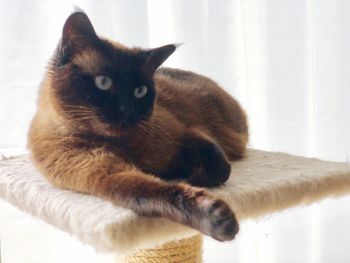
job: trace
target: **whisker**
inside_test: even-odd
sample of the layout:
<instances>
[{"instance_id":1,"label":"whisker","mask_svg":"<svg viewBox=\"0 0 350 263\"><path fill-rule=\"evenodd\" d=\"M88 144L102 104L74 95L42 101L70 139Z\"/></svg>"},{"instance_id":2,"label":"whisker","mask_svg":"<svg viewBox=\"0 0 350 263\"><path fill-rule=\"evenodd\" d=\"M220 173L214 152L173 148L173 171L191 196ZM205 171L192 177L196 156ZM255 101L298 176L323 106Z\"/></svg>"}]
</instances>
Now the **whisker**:
<instances>
[{"instance_id":1,"label":"whisker","mask_svg":"<svg viewBox=\"0 0 350 263\"><path fill-rule=\"evenodd\" d=\"M156 136L151 132L146 128L146 127L141 124L139 127L148 134L152 136Z\"/></svg>"},{"instance_id":2,"label":"whisker","mask_svg":"<svg viewBox=\"0 0 350 263\"><path fill-rule=\"evenodd\" d=\"M92 111L81 111L75 110L77 111L67 111L67 113L69 113L73 115L78 114L88 114L86 115L90 114L94 114L94 112Z\"/></svg>"},{"instance_id":3,"label":"whisker","mask_svg":"<svg viewBox=\"0 0 350 263\"><path fill-rule=\"evenodd\" d=\"M151 131L154 136L160 137L170 143L181 145L182 144L178 141L167 132L159 126L155 124L145 120L141 121L141 122L144 127L148 127L146 128Z\"/></svg>"},{"instance_id":4,"label":"whisker","mask_svg":"<svg viewBox=\"0 0 350 263\"><path fill-rule=\"evenodd\" d=\"M92 107L91 108L89 107L74 105L59 105L63 107L63 108L76 109L81 109L92 110L96 108Z\"/></svg>"},{"instance_id":5,"label":"whisker","mask_svg":"<svg viewBox=\"0 0 350 263\"><path fill-rule=\"evenodd\" d=\"M147 134L154 137L160 137L160 134L158 132L151 129L147 126L147 127L143 124L140 123L139 127ZM162 138L166 140L165 141L169 143L173 143L173 142L168 140L167 138ZM154 142L154 146L155 145L158 143L154 141L151 141Z\"/></svg>"},{"instance_id":6,"label":"whisker","mask_svg":"<svg viewBox=\"0 0 350 263\"><path fill-rule=\"evenodd\" d=\"M69 108L76 108L91 109L96 109L95 107L91 106L74 105L70 104L58 104L59 106Z\"/></svg>"},{"instance_id":7,"label":"whisker","mask_svg":"<svg viewBox=\"0 0 350 263\"><path fill-rule=\"evenodd\" d=\"M148 125L152 127L153 124L153 128L159 128L157 129L161 130L161 132L165 133L168 137L175 141L176 141L175 138L174 139L171 135L158 125L154 123L150 122L147 122Z\"/></svg>"},{"instance_id":8,"label":"whisker","mask_svg":"<svg viewBox=\"0 0 350 263\"><path fill-rule=\"evenodd\" d=\"M68 121L75 121L90 120L95 120L98 118L92 117L78 117L76 118L72 118Z\"/></svg>"}]
</instances>

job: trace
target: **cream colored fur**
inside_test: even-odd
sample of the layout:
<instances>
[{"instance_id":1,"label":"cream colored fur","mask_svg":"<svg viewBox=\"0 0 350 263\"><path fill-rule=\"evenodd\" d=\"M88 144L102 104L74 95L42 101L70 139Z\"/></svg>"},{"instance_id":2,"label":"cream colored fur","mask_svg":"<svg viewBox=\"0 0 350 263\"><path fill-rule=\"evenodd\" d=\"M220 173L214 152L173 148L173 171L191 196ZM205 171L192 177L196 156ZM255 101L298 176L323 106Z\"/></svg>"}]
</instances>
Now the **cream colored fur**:
<instances>
[{"instance_id":1,"label":"cream colored fur","mask_svg":"<svg viewBox=\"0 0 350 263\"><path fill-rule=\"evenodd\" d=\"M194 231L176 223L160 218L152 218L138 217L131 211L114 206L110 203L95 197L59 189L49 184L35 169L30 162L27 155L0 160L0 196L21 209L44 220L60 229L72 234L82 241L91 245L101 251L117 252L122 253L131 252L137 249L153 247L164 242L193 235ZM239 219L243 219L255 217L297 205L309 203L330 196L338 196L350 192L350 164L329 162L277 153L254 150L249 150L246 158L232 164L232 174L228 182L220 188L207 190L213 194L222 198L229 203Z\"/></svg>"}]
</instances>

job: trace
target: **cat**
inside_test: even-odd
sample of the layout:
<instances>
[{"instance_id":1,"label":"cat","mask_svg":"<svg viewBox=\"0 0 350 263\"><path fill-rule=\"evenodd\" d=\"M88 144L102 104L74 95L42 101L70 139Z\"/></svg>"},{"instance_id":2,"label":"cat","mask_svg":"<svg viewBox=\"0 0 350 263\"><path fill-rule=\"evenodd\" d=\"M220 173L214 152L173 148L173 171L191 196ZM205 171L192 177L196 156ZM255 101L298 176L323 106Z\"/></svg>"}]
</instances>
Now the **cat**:
<instances>
[{"instance_id":1,"label":"cat","mask_svg":"<svg viewBox=\"0 0 350 263\"><path fill-rule=\"evenodd\" d=\"M56 49L40 86L36 113L31 123L28 138L28 148L33 162L40 172L55 186L97 196L110 201L117 206L128 208L143 216L163 217L191 227L220 241L232 240L240 228L233 212L225 202L210 195L200 187L221 186L229 177L231 169L230 161L239 159L244 156L248 139L248 131L246 115L238 103L209 78L187 71L158 67L178 48L171 44L152 49L129 48L119 43L99 37L96 33L87 15L80 10L71 14L65 22L59 44ZM167 180L183 178L187 183Z\"/></svg>"}]
</instances>

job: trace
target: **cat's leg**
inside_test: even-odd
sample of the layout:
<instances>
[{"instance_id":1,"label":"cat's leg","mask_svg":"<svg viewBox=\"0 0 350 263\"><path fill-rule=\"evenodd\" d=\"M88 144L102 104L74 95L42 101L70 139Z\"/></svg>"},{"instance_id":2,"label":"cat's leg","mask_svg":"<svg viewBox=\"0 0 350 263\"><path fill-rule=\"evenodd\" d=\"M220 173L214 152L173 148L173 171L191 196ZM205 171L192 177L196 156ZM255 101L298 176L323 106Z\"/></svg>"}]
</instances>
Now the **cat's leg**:
<instances>
[{"instance_id":1,"label":"cat's leg","mask_svg":"<svg viewBox=\"0 0 350 263\"><path fill-rule=\"evenodd\" d=\"M243 158L246 151L246 148L248 140L248 133L246 132L239 133L234 130L234 129L229 127L226 125L220 125L220 126L216 128L215 136L216 140L220 146L221 146L229 160L231 161L236 160Z\"/></svg>"},{"instance_id":2,"label":"cat's leg","mask_svg":"<svg viewBox=\"0 0 350 263\"><path fill-rule=\"evenodd\" d=\"M219 241L232 240L238 231L238 223L233 212L222 200L214 198L201 189L184 184L171 184L140 172L130 171L126 172L117 173L103 180L97 193L102 195L103 197L107 197L116 204L133 210L141 215L148 216L161 216L180 223L194 228L207 235L211 236Z\"/></svg>"},{"instance_id":3,"label":"cat's leg","mask_svg":"<svg viewBox=\"0 0 350 263\"><path fill-rule=\"evenodd\" d=\"M231 166L221 147L206 133L199 129L189 129L183 138L182 143L182 156L186 159L187 165L191 165L191 171L188 180L191 185L208 187L222 185L230 176Z\"/></svg>"},{"instance_id":4,"label":"cat's leg","mask_svg":"<svg viewBox=\"0 0 350 263\"><path fill-rule=\"evenodd\" d=\"M227 204L221 200L212 197L202 190L185 184L171 184L140 171L136 168L104 150L87 150L72 149L47 153L39 152L45 156L41 164L41 169L49 180L54 184L60 187L89 194L95 195L108 200L119 206L130 209L141 215L150 216L160 216L194 228L205 234L221 241L233 239L238 230L238 224L234 214ZM36 161L43 156L35 156Z\"/></svg>"}]
</instances>

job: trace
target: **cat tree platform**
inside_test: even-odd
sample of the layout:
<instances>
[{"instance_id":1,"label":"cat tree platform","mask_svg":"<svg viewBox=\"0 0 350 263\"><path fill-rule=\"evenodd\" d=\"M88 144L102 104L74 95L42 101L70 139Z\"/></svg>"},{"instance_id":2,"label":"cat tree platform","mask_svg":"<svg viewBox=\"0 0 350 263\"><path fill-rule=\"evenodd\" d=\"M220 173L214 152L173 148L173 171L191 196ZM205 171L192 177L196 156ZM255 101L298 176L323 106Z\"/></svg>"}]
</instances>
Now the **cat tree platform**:
<instances>
[{"instance_id":1,"label":"cat tree platform","mask_svg":"<svg viewBox=\"0 0 350 263\"><path fill-rule=\"evenodd\" d=\"M201 251L202 237L195 230L162 218L154 218L140 217L129 210L114 206L110 203L96 197L56 188L48 183L36 170L29 160L28 155L16 156L0 160L0 197L6 200L22 210L40 218L50 224L73 235L83 242L89 244L99 251L116 253L120 255L128 255L124 258L125 262L186 262L190 263L201 262ZM336 197L350 192L350 164L330 162L278 153L255 150L248 150L246 158L232 164L232 175L225 185L214 189L207 189L211 194L225 200L231 207L239 220L261 216L276 211L303 204L308 204L327 197Z\"/></svg>"}]
</instances>

